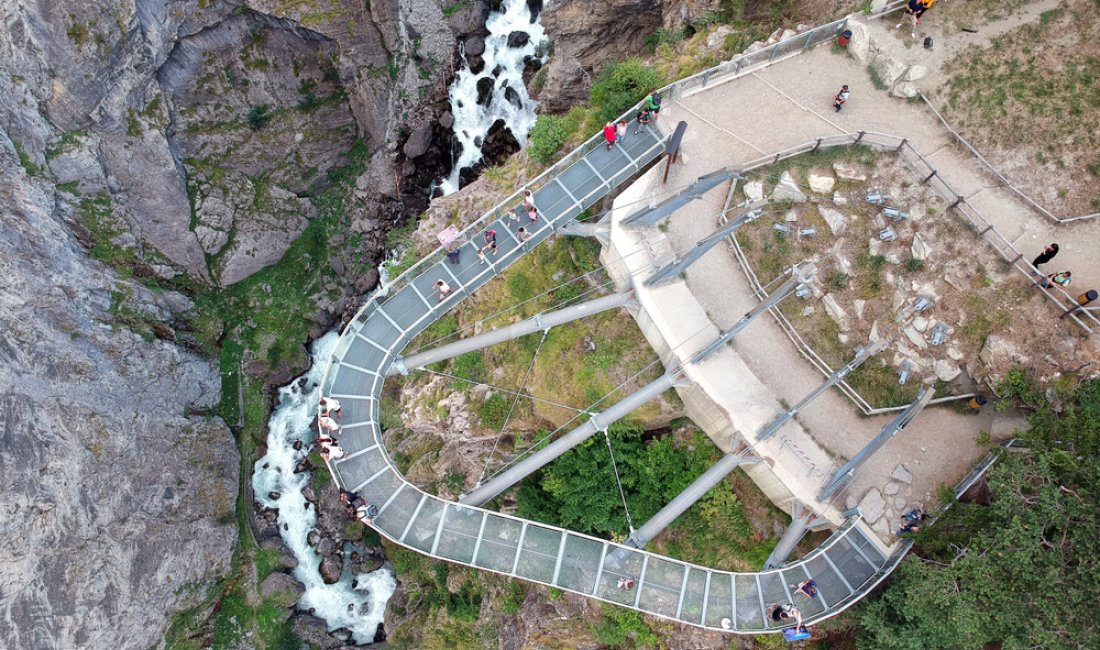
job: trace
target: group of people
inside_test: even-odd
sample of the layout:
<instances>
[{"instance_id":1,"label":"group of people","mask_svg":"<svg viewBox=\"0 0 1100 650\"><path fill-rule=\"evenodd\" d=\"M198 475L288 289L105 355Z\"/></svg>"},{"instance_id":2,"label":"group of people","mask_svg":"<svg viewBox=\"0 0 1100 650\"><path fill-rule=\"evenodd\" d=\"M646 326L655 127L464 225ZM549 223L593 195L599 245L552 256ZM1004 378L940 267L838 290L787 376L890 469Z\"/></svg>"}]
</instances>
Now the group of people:
<instances>
[{"instance_id":1,"label":"group of people","mask_svg":"<svg viewBox=\"0 0 1100 650\"><path fill-rule=\"evenodd\" d=\"M375 505L370 504L357 493L340 488L339 499L344 506L349 518L356 519L370 526L378 513L378 509Z\"/></svg>"},{"instance_id":2,"label":"group of people","mask_svg":"<svg viewBox=\"0 0 1100 650\"><path fill-rule=\"evenodd\" d=\"M632 134L637 134L657 118L661 109L662 98L658 91L654 90L644 98L636 116L637 125ZM626 137L628 130L628 122L627 118L621 118L617 124L609 121L603 128L603 134L608 150L611 150L616 142L622 142Z\"/></svg>"},{"instance_id":3,"label":"group of people","mask_svg":"<svg viewBox=\"0 0 1100 650\"><path fill-rule=\"evenodd\" d=\"M340 403L336 398L321 396L319 402L319 408L317 421L318 425L318 436L314 442L320 449L321 456L327 461L343 458L347 453L339 444L335 436L341 432L341 426L339 422L342 413Z\"/></svg>"},{"instance_id":4,"label":"group of people","mask_svg":"<svg viewBox=\"0 0 1100 650\"><path fill-rule=\"evenodd\" d=\"M1052 288L1056 285L1064 289L1072 283L1072 271L1065 270L1048 274L1041 272L1034 273L1038 280L1038 285L1044 288ZM1063 312L1060 318L1063 318L1087 305L1100 297L1097 291L1089 290L1078 295L1076 299L1076 304ZM1032 261L1032 265L1037 269L1041 266L1050 263L1061 249L1057 243L1051 243Z\"/></svg>"}]
</instances>

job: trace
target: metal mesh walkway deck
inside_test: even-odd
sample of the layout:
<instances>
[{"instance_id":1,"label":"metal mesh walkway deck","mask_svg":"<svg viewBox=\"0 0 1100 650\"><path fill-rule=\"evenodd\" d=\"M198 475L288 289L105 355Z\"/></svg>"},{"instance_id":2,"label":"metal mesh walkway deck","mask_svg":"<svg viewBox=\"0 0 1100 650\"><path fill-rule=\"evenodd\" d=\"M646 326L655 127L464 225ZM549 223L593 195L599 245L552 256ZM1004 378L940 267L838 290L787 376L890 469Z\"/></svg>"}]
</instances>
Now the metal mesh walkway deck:
<instances>
[{"instance_id":1,"label":"metal mesh walkway deck","mask_svg":"<svg viewBox=\"0 0 1100 650\"><path fill-rule=\"evenodd\" d=\"M373 525L390 540L430 556L555 587L701 627L723 630L722 619L728 619L734 632L757 633L774 629L766 611L771 604L794 600L789 585L814 577L820 590L818 599L798 603L809 623L839 612L866 592L893 568L900 556L884 557L857 518L851 519L810 555L782 569L751 574L718 571L561 529L448 501L425 493L403 479L384 449L378 423L380 395L386 371L407 344L450 308L501 273L506 267L664 152L661 133L653 129L608 150L594 138L530 185L543 218L528 227L534 236L520 244L506 215L522 203L518 193L466 229L460 265L447 264L443 249L436 250L396 280L384 296L365 305L342 334L326 377L327 392L343 401L342 445L349 455L329 465L340 486L358 492L380 510ZM475 254L487 227L498 232L498 254L482 264ZM455 290L440 304L434 285L441 278ZM618 588L619 577L635 580L633 589Z\"/></svg>"}]
</instances>

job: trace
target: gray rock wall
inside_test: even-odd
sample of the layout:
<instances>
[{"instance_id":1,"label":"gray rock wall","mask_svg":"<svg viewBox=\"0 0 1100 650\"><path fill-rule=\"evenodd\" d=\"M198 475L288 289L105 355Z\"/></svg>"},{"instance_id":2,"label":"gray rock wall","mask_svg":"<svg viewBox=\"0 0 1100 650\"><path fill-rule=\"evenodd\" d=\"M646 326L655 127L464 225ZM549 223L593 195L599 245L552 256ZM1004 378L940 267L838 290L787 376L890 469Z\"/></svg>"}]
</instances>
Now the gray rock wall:
<instances>
[{"instance_id":1,"label":"gray rock wall","mask_svg":"<svg viewBox=\"0 0 1100 650\"><path fill-rule=\"evenodd\" d=\"M216 366L157 337L171 331L163 324L191 305L179 294L156 295L90 259L62 221L65 208L49 182L26 175L10 138L0 131L0 278L0 483L0 647L26 649L149 648L159 643L172 611L199 603L209 581L227 572L237 534L234 515L240 462L230 431L220 419L204 416L219 400L220 380Z\"/></svg>"}]
</instances>

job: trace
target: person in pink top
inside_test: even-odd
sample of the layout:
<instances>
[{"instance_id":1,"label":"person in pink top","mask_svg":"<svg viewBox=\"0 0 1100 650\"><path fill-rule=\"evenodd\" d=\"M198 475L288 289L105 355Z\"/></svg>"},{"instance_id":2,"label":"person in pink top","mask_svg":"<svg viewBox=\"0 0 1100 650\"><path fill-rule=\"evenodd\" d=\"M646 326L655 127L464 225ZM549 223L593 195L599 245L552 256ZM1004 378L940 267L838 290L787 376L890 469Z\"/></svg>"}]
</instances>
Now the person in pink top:
<instances>
[{"instance_id":1,"label":"person in pink top","mask_svg":"<svg viewBox=\"0 0 1100 650\"><path fill-rule=\"evenodd\" d=\"M608 150L611 150L616 140L617 133L615 125L611 122L607 122L603 128L603 132L607 145Z\"/></svg>"}]
</instances>

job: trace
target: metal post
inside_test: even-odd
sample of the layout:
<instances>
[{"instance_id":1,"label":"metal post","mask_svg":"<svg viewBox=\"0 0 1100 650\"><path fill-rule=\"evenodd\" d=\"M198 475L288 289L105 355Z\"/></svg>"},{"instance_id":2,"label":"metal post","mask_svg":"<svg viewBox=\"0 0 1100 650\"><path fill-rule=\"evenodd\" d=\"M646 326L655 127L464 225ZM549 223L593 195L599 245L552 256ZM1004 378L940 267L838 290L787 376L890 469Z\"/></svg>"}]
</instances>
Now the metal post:
<instances>
[{"instance_id":1,"label":"metal post","mask_svg":"<svg viewBox=\"0 0 1100 650\"><path fill-rule=\"evenodd\" d=\"M965 202L965 198L957 195L957 200L950 206L949 206L948 210L956 209L960 205Z\"/></svg>"},{"instance_id":2,"label":"metal post","mask_svg":"<svg viewBox=\"0 0 1100 650\"><path fill-rule=\"evenodd\" d=\"M929 183L932 179L938 175L938 170L933 170L930 174L921 181L921 185L925 185Z\"/></svg>"},{"instance_id":3,"label":"metal post","mask_svg":"<svg viewBox=\"0 0 1100 650\"><path fill-rule=\"evenodd\" d=\"M784 564L808 529L818 519L796 499L792 514L792 521L775 547L763 566L763 570L778 568Z\"/></svg>"},{"instance_id":4,"label":"metal post","mask_svg":"<svg viewBox=\"0 0 1100 650\"><path fill-rule=\"evenodd\" d=\"M857 138L854 142L854 146L858 146L861 142L864 136L865 136L865 132L864 131L860 131Z\"/></svg>"},{"instance_id":5,"label":"metal post","mask_svg":"<svg viewBox=\"0 0 1100 650\"><path fill-rule=\"evenodd\" d=\"M460 498L459 502L465 505L480 506L505 491L524 478L552 461L601 430L659 396L679 381L679 371L673 371L666 374L616 403L602 413L594 415L585 423L565 434L539 451L526 458Z\"/></svg>"},{"instance_id":6,"label":"metal post","mask_svg":"<svg viewBox=\"0 0 1100 650\"><path fill-rule=\"evenodd\" d=\"M934 389L929 387L922 390L917 399L882 429L880 433L874 438L847 463L836 471L830 481L820 492L818 496L820 501L825 501L832 497L839 488L846 484L854 475L854 471L897 433L905 429L931 400L934 394Z\"/></svg>"},{"instance_id":7,"label":"metal post","mask_svg":"<svg viewBox=\"0 0 1100 650\"><path fill-rule=\"evenodd\" d=\"M815 144L810 153L816 153L822 143L822 138L817 138Z\"/></svg>"},{"instance_id":8,"label":"metal post","mask_svg":"<svg viewBox=\"0 0 1100 650\"><path fill-rule=\"evenodd\" d=\"M908 143L906 138L903 138L901 142L898 146L896 150L897 153L900 153L902 150Z\"/></svg>"},{"instance_id":9,"label":"metal post","mask_svg":"<svg viewBox=\"0 0 1100 650\"><path fill-rule=\"evenodd\" d=\"M778 416L759 433L756 441L761 442L769 438L809 403L841 380L866 360L886 347L887 343L886 339L878 339L865 348L861 348L851 362L842 368L834 372L827 380L790 409Z\"/></svg>"},{"instance_id":10,"label":"metal post","mask_svg":"<svg viewBox=\"0 0 1100 650\"><path fill-rule=\"evenodd\" d=\"M742 463L759 462L759 458L751 455L748 449L743 447L736 451L726 454L639 528L632 533L624 543L628 546L641 549L689 508L706 494Z\"/></svg>"},{"instance_id":11,"label":"metal post","mask_svg":"<svg viewBox=\"0 0 1100 650\"><path fill-rule=\"evenodd\" d=\"M628 291L601 297L545 314L539 314L519 322L395 360L386 372L386 376L406 374L413 369L524 336L535 332L547 330L554 326L627 305L632 298L632 293Z\"/></svg>"},{"instance_id":12,"label":"metal post","mask_svg":"<svg viewBox=\"0 0 1100 650\"><path fill-rule=\"evenodd\" d=\"M791 278L755 308L743 316L741 320L728 330L722 333L711 343L695 354L691 359L691 363L701 363L718 351L758 316L776 305L800 284L807 282L815 273L817 267L811 262L807 262L795 268Z\"/></svg>"}]
</instances>

